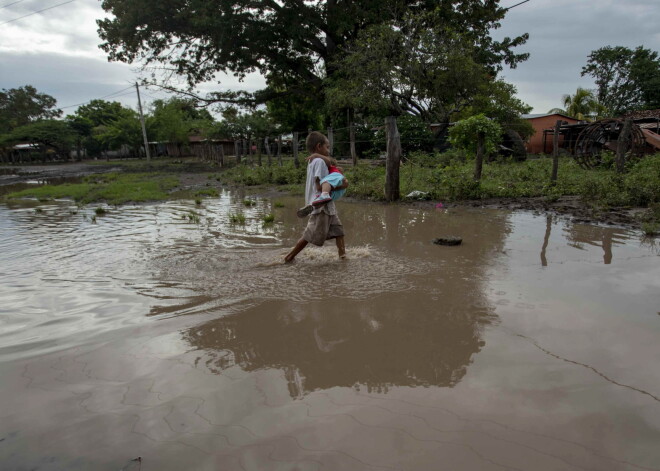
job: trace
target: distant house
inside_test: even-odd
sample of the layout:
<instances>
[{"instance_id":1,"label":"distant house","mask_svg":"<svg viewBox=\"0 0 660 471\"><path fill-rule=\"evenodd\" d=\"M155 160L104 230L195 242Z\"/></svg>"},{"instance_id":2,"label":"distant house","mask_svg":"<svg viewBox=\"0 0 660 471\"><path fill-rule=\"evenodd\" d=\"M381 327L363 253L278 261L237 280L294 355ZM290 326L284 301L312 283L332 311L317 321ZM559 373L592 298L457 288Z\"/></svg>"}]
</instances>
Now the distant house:
<instances>
[{"instance_id":1,"label":"distant house","mask_svg":"<svg viewBox=\"0 0 660 471\"><path fill-rule=\"evenodd\" d=\"M530 122L530 123L536 131L534 135L530 137L526 144L527 152L531 154L552 153L552 141L547 142L545 130L552 129L556 124L557 120L561 120L566 124L576 124L580 122L578 119L559 113L554 113L550 114L527 114L520 116L524 119ZM560 135L560 148L561 146L563 137Z\"/></svg>"}]
</instances>

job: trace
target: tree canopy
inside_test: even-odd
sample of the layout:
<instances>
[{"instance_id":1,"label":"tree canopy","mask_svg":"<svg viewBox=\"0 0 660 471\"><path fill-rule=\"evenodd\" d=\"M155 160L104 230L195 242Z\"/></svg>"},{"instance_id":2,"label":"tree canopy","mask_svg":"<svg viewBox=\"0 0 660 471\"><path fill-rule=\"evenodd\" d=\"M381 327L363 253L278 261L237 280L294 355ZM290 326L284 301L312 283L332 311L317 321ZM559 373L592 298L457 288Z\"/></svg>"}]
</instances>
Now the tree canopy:
<instances>
[{"instance_id":1,"label":"tree canopy","mask_svg":"<svg viewBox=\"0 0 660 471\"><path fill-rule=\"evenodd\" d=\"M490 35L490 29L498 27L507 10L499 6L499 0L425 0L410 2L399 0L326 1L290 2L239 0L218 0L182 2L178 0L151 1L147 0L104 0L101 5L113 17L98 21L101 46L112 60L127 62L141 61L156 75L162 71L183 76L191 87L214 78L219 71L242 77L256 70L266 76L269 87L257 93L214 92L207 99L242 104L268 101L276 97L294 94L320 98L327 79L336 76L335 62L344 55L348 46L368 27L400 21L409 11L432 12L455 31L460 31L475 47L477 63L488 65L496 72L504 64L514 65L522 58L511 50L526 40L526 35L496 42Z\"/></svg>"},{"instance_id":2,"label":"tree canopy","mask_svg":"<svg viewBox=\"0 0 660 471\"><path fill-rule=\"evenodd\" d=\"M608 109L613 115L619 115L628 111L660 108L660 59L657 52L640 46L633 50L620 46L607 46L591 52L586 65L582 69L581 76L588 75L594 77L597 87L597 100Z\"/></svg>"},{"instance_id":3,"label":"tree canopy","mask_svg":"<svg viewBox=\"0 0 660 471\"><path fill-rule=\"evenodd\" d=\"M562 113L580 120L585 120L590 121L595 119L599 119L608 114L608 110L598 101L594 92L590 90L578 87L575 94L571 95L567 94L562 97L564 108L554 108L549 111L551 113Z\"/></svg>"},{"instance_id":4,"label":"tree canopy","mask_svg":"<svg viewBox=\"0 0 660 471\"><path fill-rule=\"evenodd\" d=\"M0 92L0 134L8 133L14 129L32 123L41 119L48 119L57 117L61 115L62 111L56 108L56 99L48 94L40 93L32 85L27 85L22 87L10 89L2 89Z\"/></svg>"}]
</instances>

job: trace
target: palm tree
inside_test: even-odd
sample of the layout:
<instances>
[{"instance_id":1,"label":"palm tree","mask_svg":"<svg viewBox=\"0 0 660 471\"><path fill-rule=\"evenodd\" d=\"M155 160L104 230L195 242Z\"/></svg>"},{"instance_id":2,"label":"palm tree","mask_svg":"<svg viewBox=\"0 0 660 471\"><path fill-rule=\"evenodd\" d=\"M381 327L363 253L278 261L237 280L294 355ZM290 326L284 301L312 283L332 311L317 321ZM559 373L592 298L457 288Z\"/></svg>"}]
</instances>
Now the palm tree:
<instances>
[{"instance_id":1,"label":"palm tree","mask_svg":"<svg viewBox=\"0 0 660 471\"><path fill-rule=\"evenodd\" d=\"M562 113L580 120L593 121L601 118L607 115L607 110L603 105L599 103L593 91L579 87L574 95L563 95L562 99L565 109L555 108L551 109L548 113Z\"/></svg>"}]
</instances>

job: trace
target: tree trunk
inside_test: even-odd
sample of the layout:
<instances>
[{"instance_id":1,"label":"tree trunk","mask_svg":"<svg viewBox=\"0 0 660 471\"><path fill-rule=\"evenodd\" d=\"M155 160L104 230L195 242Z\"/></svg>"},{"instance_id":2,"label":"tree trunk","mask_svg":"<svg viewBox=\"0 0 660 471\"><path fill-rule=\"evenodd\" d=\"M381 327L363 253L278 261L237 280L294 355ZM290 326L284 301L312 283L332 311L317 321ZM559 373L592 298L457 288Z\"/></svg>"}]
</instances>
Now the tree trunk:
<instances>
[{"instance_id":1,"label":"tree trunk","mask_svg":"<svg viewBox=\"0 0 660 471\"><path fill-rule=\"evenodd\" d=\"M293 132L292 146L292 150L295 168L299 168L300 164L298 154L299 137L298 132Z\"/></svg>"},{"instance_id":2,"label":"tree trunk","mask_svg":"<svg viewBox=\"0 0 660 471\"><path fill-rule=\"evenodd\" d=\"M267 163L269 167L272 166L272 158L270 146L269 142L268 137L265 137L264 140L264 144L267 154Z\"/></svg>"},{"instance_id":3,"label":"tree trunk","mask_svg":"<svg viewBox=\"0 0 660 471\"><path fill-rule=\"evenodd\" d=\"M333 156L334 138L333 128L328 126L327 131L327 136L329 143L330 155Z\"/></svg>"},{"instance_id":4,"label":"tree trunk","mask_svg":"<svg viewBox=\"0 0 660 471\"><path fill-rule=\"evenodd\" d=\"M385 124L387 140L386 178L385 187L385 199L390 202L400 199L400 181L399 176L401 153L400 135L397 126L396 119L393 115L385 119Z\"/></svg>"},{"instance_id":5,"label":"tree trunk","mask_svg":"<svg viewBox=\"0 0 660 471\"><path fill-rule=\"evenodd\" d=\"M477 138L477 151L475 159L474 181L480 181L482 173L484 155L485 153L485 135L483 132L479 132Z\"/></svg>"},{"instance_id":6,"label":"tree trunk","mask_svg":"<svg viewBox=\"0 0 660 471\"><path fill-rule=\"evenodd\" d=\"M353 163L353 167L357 166L357 156L355 144L355 128L354 123L351 122L349 126L350 149L351 158Z\"/></svg>"},{"instance_id":7,"label":"tree trunk","mask_svg":"<svg viewBox=\"0 0 660 471\"><path fill-rule=\"evenodd\" d=\"M559 139L560 129L562 121L557 119L556 123L553 136L553 161L551 178L551 182L554 186L556 183L558 175L559 155Z\"/></svg>"}]
</instances>

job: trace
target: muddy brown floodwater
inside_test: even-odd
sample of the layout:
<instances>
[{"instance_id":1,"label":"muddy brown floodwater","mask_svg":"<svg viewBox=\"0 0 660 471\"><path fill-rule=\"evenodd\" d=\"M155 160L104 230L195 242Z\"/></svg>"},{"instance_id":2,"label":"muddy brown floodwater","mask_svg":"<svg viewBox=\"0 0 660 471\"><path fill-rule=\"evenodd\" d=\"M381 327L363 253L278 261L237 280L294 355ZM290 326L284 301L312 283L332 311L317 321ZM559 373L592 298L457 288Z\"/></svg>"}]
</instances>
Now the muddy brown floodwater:
<instances>
[{"instance_id":1,"label":"muddy brown floodwater","mask_svg":"<svg viewBox=\"0 0 660 471\"><path fill-rule=\"evenodd\" d=\"M296 219L297 198L256 198L256 206L243 206L244 194L226 192L197 206L189 201L118 207L92 221L93 207L79 209L68 202L18 202L0 206L0 466L1 470L556 470L660 470L660 249L634 230L582 225L528 213L486 209L435 209L346 202L338 207L347 232L348 261L337 261L334 246L305 250L294 265L280 264L284 254L294 244L306 221ZM445 235L462 236L461 247L434 246L432 239ZM243 211L247 224L231 224L230 214ZM263 226L262 217L274 212L275 224Z\"/></svg>"}]
</instances>

